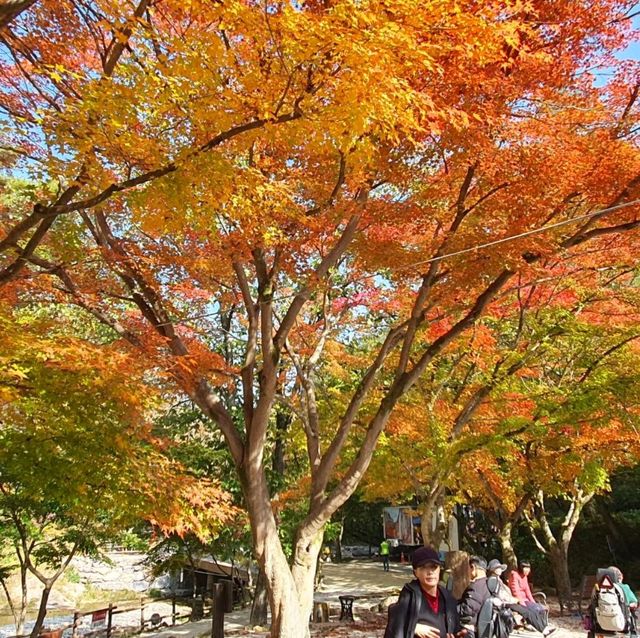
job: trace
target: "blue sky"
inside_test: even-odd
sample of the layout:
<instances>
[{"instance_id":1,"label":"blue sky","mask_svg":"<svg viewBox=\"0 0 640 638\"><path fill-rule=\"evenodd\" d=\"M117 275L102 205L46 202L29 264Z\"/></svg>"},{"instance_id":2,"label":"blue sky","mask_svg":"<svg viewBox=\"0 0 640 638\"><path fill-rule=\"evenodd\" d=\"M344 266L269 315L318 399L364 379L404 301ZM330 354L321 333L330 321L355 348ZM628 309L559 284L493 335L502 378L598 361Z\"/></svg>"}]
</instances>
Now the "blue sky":
<instances>
[{"instance_id":1,"label":"blue sky","mask_svg":"<svg viewBox=\"0 0 640 638\"><path fill-rule=\"evenodd\" d=\"M616 56L622 59L640 60L640 41L636 41L631 43L621 52ZM636 15L633 19L634 28L640 29L640 15ZM630 13L632 14L640 11L640 3L639 1Z\"/></svg>"}]
</instances>

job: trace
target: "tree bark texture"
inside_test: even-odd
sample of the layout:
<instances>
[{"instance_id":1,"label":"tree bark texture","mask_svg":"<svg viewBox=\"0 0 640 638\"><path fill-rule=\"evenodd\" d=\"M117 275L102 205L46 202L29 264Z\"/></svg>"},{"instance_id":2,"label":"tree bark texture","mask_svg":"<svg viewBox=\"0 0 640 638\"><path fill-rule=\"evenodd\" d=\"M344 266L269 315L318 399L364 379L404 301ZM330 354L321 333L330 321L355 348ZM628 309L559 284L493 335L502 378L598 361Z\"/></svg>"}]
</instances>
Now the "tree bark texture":
<instances>
[{"instance_id":1,"label":"tree bark texture","mask_svg":"<svg viewBox=\"0 0 640 638\"><path fill-rule=\"evenodd\" d=\"M502 553L502 559L507 565L510 570L517 568L517 557L513 545L511 533L513 525L511 521L507 521L499 530L498 535Z\"/></svg>"},{"instance_id":2,"label":"tree bark texture","mask_svg":"<svg viewBox=\"0 0 640 638\"><path fill-rule=\"evenodd\" d=\"M259 569L257 578L250 616L250 622L252 626L266 626L268 621L268 605L267 592L264 573L261 569Z\"/></svg>"},{"instance_id":3,"label":"tree bark texture","mask_svg":"<svg viewBox=\"0 0 640 638\"><path fill-rule=\"evenodd\" d=\"M42 592L39 607L38 613L35 624L30 634L30 638L37 638L43 626L47 611L47 604L51 590L52 584L46 583Z\"/></svg>"}]
</instances>

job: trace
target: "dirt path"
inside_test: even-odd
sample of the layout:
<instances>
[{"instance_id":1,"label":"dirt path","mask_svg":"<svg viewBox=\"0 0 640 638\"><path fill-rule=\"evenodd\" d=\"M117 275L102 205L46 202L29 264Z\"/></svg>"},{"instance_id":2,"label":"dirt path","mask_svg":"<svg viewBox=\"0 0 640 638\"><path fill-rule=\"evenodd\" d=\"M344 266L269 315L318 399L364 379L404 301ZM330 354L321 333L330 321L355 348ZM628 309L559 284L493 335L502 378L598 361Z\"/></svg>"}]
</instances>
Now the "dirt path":
<instances>
[{"instance_id":1,"label":"dirt path","mask_svg":"<svg viewBox=\"0 0 640 638\"><path fill-rule=\"evenodd\" d=\"M330 622L311 624L311 638L382 638L386 624L386 613L378 612L378 603L388 597L396 597L403 585L413 578L410 565L391 564L389 572L384 572L381 563L371 560L356 560L339 564L329 563L323 565L323 581L316 594L316 600L327 603L331 611ZM225 635L240 638L265 638L268 634L267 628L254 628L249 626L249 608L229 614L225 619ZM560 617L557 603L550 599L550 622L558 628L551 638L586 638L586 632L581 628L580 619L574 616ZM210 635L210 621L206 620L166 629L156 634L144 634L149 638L199 638ZM340 605L338 598L341 594L357 596L354 605L355 623L339 621ZM510 638L543 638L539 632L513 632Z\"/></svg>"}]
</instances>

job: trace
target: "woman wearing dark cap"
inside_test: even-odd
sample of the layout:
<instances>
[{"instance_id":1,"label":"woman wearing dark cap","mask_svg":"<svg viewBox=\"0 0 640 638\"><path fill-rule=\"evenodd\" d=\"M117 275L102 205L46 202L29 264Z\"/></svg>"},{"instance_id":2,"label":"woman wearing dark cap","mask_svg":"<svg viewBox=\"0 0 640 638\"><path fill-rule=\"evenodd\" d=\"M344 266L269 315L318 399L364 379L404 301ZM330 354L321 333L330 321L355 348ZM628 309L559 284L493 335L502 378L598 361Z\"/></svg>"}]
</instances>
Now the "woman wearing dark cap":
<instances>
[{"instance_id":1,"label":"woman wearing dark cap","mask_svg":"<svg viewBox=\"0 0 640 638\"><path fill-rule=\"evenodd\" d=\"M448 590L439 585L442 563L437 552L432 547L420 547L412 554L412 564L415 580L405 585L400 594L397 602L389 607L388 622L384 638L448 638L461 637L461 628L457 610L456 601Z\"/></svg>"}]
</instances>

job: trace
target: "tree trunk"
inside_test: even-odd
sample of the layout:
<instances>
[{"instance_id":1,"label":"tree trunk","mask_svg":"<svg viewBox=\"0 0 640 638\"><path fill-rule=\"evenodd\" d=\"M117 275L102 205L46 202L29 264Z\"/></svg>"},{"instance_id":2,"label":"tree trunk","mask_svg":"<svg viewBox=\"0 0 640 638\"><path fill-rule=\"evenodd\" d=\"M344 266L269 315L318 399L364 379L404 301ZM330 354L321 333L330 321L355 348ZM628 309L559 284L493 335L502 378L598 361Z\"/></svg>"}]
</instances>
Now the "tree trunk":
<instances>
[{"instance_id":1,"label":"tree trunk","mask_svg":"<svg viewBox=\"0 0 640 638\"><path fill-rule=\"evenodd\" d=\"M310 608L305 616L301 608L295 581L280 542L265 477L260 464L246 463L243 474L243 488L253 536L254 549L259 566L264 573L271 615L271 638L306 638L308 632ZM310 577L312 590L314 572Z\"/></svg>"},{"instance_id":2,"label":"tree trunk","mask_svg":"<svg viewBox=\"0 0 640 638\"><path fill-rule=\"evenodd\" d=\"M428 497L422 502L420 507L421 513L421 533L424 545L430 545L439 550L441 537L438 523L434 530L433 523L434 515L437 514L437 510L438 504L444 492L444 489L436 478L429 487Z\"/></svg>"},{"instance_id":3,"label":"tree trunk","mask_svg":"<svg viewBox=\"0 0 640 638\"><path fill-rule=\"evenodd\" d=\"M548 556L553 572L559 599L570 602L572 590L569 573L567 550L568 548L561 543L558 543L549 548Z\"/></svg>"},{"instance_id":4,"label":"tree trunk","mask_svg":"<svg viewBox=\"0 0 640 638\"><path fill-rule=\"evenodd\" d=\"M47 605L49 596L51 591L52 583L46 582L42 591L38 613L35 624L30 634L30 638L37 638L38 635L43 626L47 611Z\"/></svg>"},{"instance_id":5,"label":"tree trunk","mask_svg":"<svg viewBox=\"0 0 640 638\"><path fill-rule=\"evenodd\" d=\"M438 551L444 542L448 549L451 549L448 536L449 530L449 513L445 499L445 492L444 487L440 491L436 505L435 514L435 523L432 541L432 546Z\"/></svg>"},{"instance_id":6,"label":"tree trunk","mask_svg":"<svg viewBox=\"0 0 640 638\"><path fill-rule=\"evenodd\" d=\"M445 565L450 574L449 578L453 579L453 587L452 592L455 598L459 599L469 583L469 577L468 554L463 551L451 551L446 554Z\"/></svg>"},{"instance_id":7,"label":"tree trunk","mask_svg":"<svg viewBox=\"0 0 640 638\"><path fill-rule=\"evenodd\" d=\"M21 594L20 607L16 621L16 631L17 635L22 635L24 631L24 627L26 619L28 600L27 577L27 569L25 565L21 565L20 573L21 579Z\"/></svg>"},{"instance_id":8,"label":"tree trunk","mask_svg":"<svg viewBox=\"0 0 640 638\"><path fill-rule=\"evenodd\" d=\"M556 537L553 532L546 515L544 493L541 489L535 499L535 505L536 521L528 519L529 529L538 548L548 556L554 575L558 597L570 607L572 599L572 590L568 567L568 549L583 508L594 497L594 492L585 492L576 482L576 488L569 501L569 507ZM536 527L540 529L541 539L536 534Z\"/></svg>"},{"instance_id":9,"label":"tree trunk","mask_svg":"<svg viewBox=\"0 0 640 638\"><path fill-rule=\"evenodd\" d=\"M511 535L513 524L511 521L507 521L498 531L499 542L500 542L502 553L502 559L507 565L510 570L517 568L517 557L514 549Z\"/></svg>"},{"instance_id":10,"label":"tree trunk","mask_svg":"<svg viewBox=\"0 0 640 638\"><path fill-rule=\"evenodd\" d=\"M0 583L4 592L9 607L14 620L15 634L22 635L26 618L27 604L27 597L26 566L21 565L20 573L21 583L21 593L19 607L14 601L8 587L8 578L0 577Z\"/></svg>"},{"instance_id":11,"label":"tree trunk","mask_svg":"<svg viewBox=\"0 0 640 638\"><path fill-rule=\"evenodd\" d=\"M281 476L285 474L285 443L287 438L287 434L292 418L291 414L285 413L280 405L276 413L276 435L272 462L273 472Z\"/></svg>"},{"instance_id":12,"label":"tree trunk","mask_svg":"<svg viewBox=\"0 0 640 638\"><path fill-rule=\"evenodd\" d=\"M335 542L335 559L338 563L342 561L342 541L344 530L344 517L340 519L340 523L339 532Z\"/></svg>"},{"instance_id":13,"label":"tree trunk","mask_svg":"<svg viewBox=\"0 0 640 638\"><path fill-rule=\"evenodd\" d=\"M298 540L295 547L295 551L292 569L292 574L296 587L302 618L308 620L312 614L315 576L324 533L324 528L323 528L310 537L303 537Z\"/></svg>"},{"instance_id":14,"label":"tree trunk","mask_svg":"<svg viewBox=\"0 0 640 638\"><path fill-rule=\"evenodd\" d=\"M250 615L250 623L254 626L266 626L268 619L268 604L266 584L266 580L262 569L259 568L256 583L255 592Z\"/></svg>"},{"instance_id":15,"label":"tree trunk","mask_svg":"<svg viewBox=\"0 0 640 638\"><path fill-rule=\"evenodd\" d=\"M15 635L23 635L28 603L27 568L25 563L21 558L20 552L17 553L20 564L20 601L18 606L14 600L8 587L8 578L4 578L0 575L0 583L4 592L9 607L14 620Z\"/></svg>"}]
</instances>

